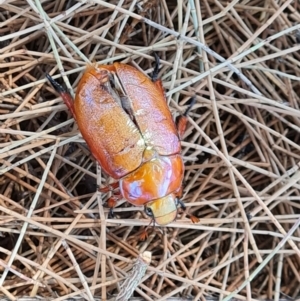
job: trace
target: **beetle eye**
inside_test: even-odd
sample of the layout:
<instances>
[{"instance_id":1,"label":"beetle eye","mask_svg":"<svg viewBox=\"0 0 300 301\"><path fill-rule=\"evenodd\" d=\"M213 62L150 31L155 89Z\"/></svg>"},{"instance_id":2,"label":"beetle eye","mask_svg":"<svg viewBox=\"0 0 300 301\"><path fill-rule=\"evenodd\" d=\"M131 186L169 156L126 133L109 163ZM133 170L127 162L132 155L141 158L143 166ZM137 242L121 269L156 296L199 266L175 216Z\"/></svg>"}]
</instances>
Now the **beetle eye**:
<instances>
[{"instance_id":1,"label":"beetle eye","mask_svg":"<svg viewBox=\"0 0 300 301\"><path fill-rule=\"evenodd\" d=\"M150 207L146 207L145 205L145 212L147 216L152 217L154 216L153 213L152 209Z\"/></svg>"}]
</instances>

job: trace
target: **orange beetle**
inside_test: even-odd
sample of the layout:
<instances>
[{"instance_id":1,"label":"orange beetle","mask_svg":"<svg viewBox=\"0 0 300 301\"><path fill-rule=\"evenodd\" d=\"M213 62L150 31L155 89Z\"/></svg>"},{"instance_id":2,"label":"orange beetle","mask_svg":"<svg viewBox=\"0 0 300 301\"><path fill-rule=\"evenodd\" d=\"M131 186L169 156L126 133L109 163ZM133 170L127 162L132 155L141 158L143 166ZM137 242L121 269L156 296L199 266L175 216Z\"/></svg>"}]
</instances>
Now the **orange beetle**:
<instances>
[{"instance_id":1,"label":"orange beetle","mask_svg":"<svg viewBox=\"0 0 300 301\"><path fill-rule=\"evenodd\" d=\"M157 79L159 59L155 54L156 66L153 73L152 80L132 66L115 62L113 65L99 65L88 66L78 85L74 103L71 95L47 74L47 77L55 89L62 97L77 122L80 131L93 155L107 174L116 179L122 196L133 205L145 205L145 213L155 219L156 224L165 225L171 222L176 218L178 204L185 208L183 203L178 198L181 192L184 169L182 158L180 154L181 148L179 137L184 132L187 121L186 115L191 105L179 121L177 130L166 101L161 81ZM104 192L116 187L116 185L112 185L100 190ZM108 206L113 207L116 202L110 202Z\"/></svg>"}]
</instances>

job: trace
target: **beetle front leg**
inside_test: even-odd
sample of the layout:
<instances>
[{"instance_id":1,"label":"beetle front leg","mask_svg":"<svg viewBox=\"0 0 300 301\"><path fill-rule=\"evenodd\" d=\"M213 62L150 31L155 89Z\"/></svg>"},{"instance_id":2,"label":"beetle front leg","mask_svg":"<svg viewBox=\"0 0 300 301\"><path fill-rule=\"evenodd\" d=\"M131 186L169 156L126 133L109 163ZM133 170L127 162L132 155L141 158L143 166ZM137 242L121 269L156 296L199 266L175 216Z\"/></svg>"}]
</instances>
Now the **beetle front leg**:
<instances>
[{"instance_id":1,"label":"beetle front leg","mask_svg":"<svg viewBox=\"0 0 300 301\"><path fill-rule=\"evenodd\" d=\"M190 218L193 223L197 223L199 222L199 218L195 216L190 214L186 214L187 217ZM187 209L184 203L179 199L177 199L177 201L183 211L187 211L185 210Z\"/></svg>"},{"instance_id":2,"label":"beetle front leg","mask_svg":"<svg viewBox=\"0 0 300 301\"><path fill-rule=\"evenodd\" d=\"M118 189L119 187L119 182L115 182L110 184L102 188L99 188L98 186L98 190L103 193L112 192L113 194L107 201L107 203L109 210L108 218L114 218L114 212L113 210L117 203L122 197L122 196L119 191L117 194L114 190Z\"/></svg>"},{"instance_id":3,"label":"beetle front leg","mask_svg":"<svg viewBox=\"0 0 300 301\"><path fill-rule=\"evenodd\" d=\"M188 107L184 113L179 117L177 124L177 129L180 139L182 138L184 133L185 133L188 120L187 116L189 112L195 103L196 100L195 97L193 97L190 99L190 103Z\"/></svg>"},{"instance_id":4,"label":"beetle front leg","mask_svg":"<svg viewBox=\"0 0 300 301\"><path fill-rule=\"evenodd\" d=\"M121 195L115 195L111 197L107 200L107 204L109 209L108 218L114 218L114 213L113 209L114 209L117 203L117 201L121 199Z\"/></svg>"},{"instance_id":5,"label":"beetle front leg","mask_svg":"<svg viewBox=\"0 0 300 301\"><path fill-rule=\"evenodd\" d=\"M148 230L151 225L152 224L153 224L152 227L152 232L154 231L155 223L154 219L152 219L149 224L148 226L143 229L141 234L139 236L139 240L141 241L145 241L148 237Z\"/></svg>"},{"instance_id":6,"label":"beetle front leg","mask_svg":"<svg viewBox=\"0 0 300 301\"><path fill-rule=\"evenodd\" d=\"M56 91L62 98L64 102L70 111L74 119L76 120L76 116L74 106L74 101L72 97L69 92L65 89L56 81L48 74L46 74L47 79L48 79L53 87Z\"/></svg>"}]
</instances>

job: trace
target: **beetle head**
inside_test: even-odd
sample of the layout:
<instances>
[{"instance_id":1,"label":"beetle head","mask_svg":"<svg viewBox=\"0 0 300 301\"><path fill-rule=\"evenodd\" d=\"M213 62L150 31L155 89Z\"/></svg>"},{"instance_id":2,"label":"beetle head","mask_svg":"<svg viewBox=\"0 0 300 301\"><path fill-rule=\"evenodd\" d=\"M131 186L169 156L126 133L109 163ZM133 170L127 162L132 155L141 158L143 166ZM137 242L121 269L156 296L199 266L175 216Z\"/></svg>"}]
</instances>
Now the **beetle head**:
<instances>
[{"instance_id":1,"label":"beetle head","mask_svg":"<svg viewBox=\"0 0 300 301\"><path fill-rule=\"evenodd\" d=\"M177 213L177 202L176 198L174 194L170 194L162 198L160 198L146 204L145 207L145 211L148 216L154 219L155 222L159 225L166 225L170 223L176 219Z\"/></svg>"}]
</instances>

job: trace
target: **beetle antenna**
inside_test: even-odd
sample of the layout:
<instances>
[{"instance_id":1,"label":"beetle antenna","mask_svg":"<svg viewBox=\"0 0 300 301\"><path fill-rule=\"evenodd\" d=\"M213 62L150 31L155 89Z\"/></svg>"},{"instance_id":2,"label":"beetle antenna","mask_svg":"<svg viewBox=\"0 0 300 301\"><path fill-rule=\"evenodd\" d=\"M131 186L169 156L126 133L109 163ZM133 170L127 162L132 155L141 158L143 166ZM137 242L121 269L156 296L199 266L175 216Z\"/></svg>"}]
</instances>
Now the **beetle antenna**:
<instances>
[{"instance_id":1,"label":"beetle antenna","mask_svg":"<svg viewBox=\"0 0 300 301\"><path fill-rule=\"evenodd\" d=\"M153 52L153 53L155 60L155 65L152 75L152 80L153 82L157 81L158 77L159 70L160 60L160 59L156 52Z\"/></svg>"},{"instance_id":2,"label":"beetle antenna","mask_svg":"<svg viewBox=\"0 0 300 301\"><path fill-rule=\"evenodd\" d=\"M190 103L186 110L183 114L183 116L187 116L191 109L194 105L196 101L196 99L194 95L190 100Z\"/></svg>"}]
</instances>

